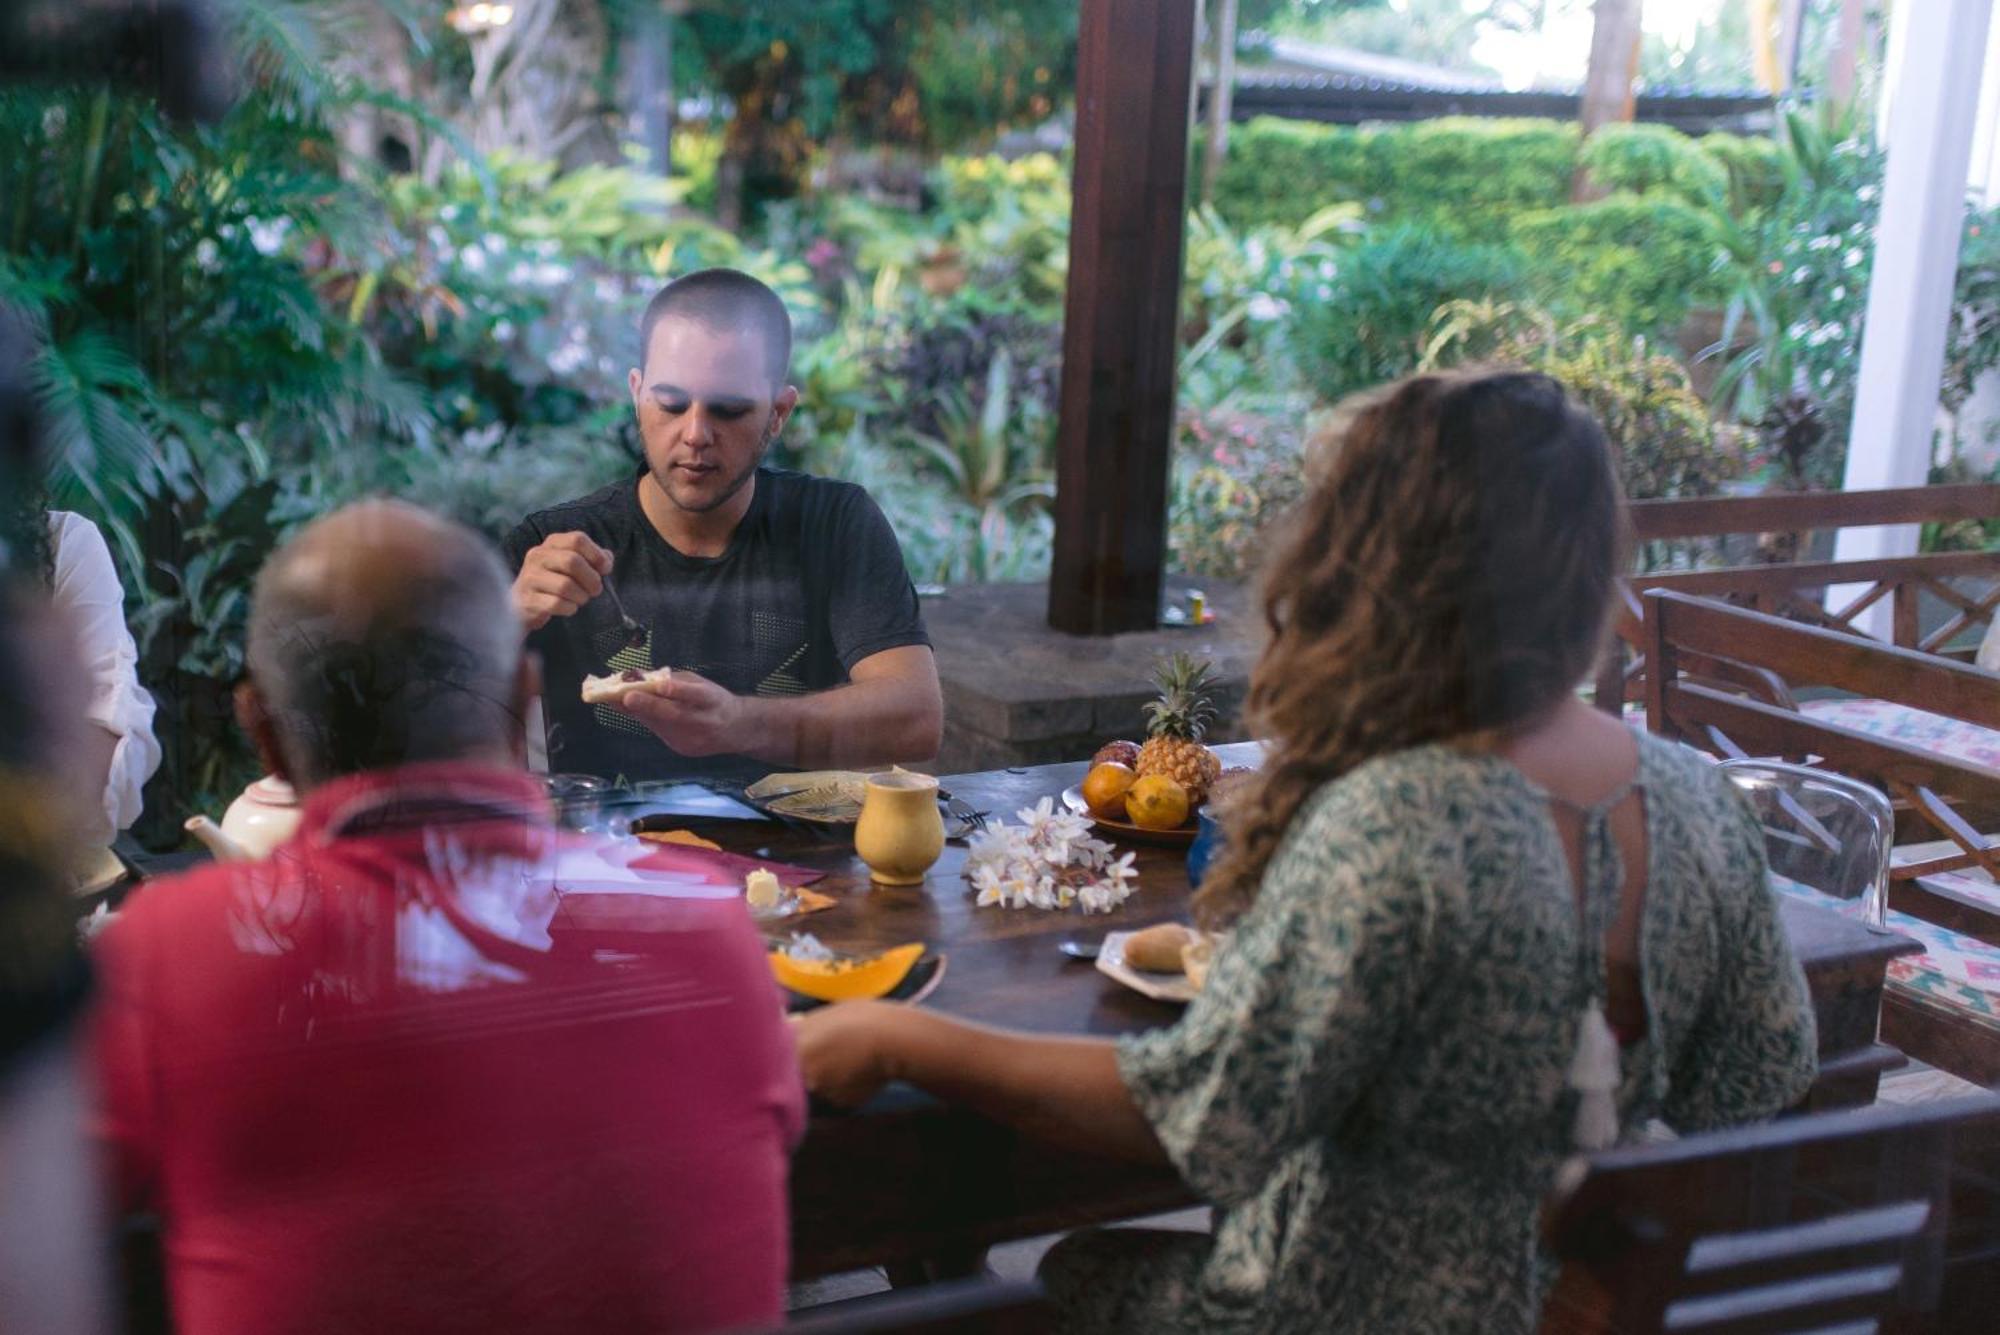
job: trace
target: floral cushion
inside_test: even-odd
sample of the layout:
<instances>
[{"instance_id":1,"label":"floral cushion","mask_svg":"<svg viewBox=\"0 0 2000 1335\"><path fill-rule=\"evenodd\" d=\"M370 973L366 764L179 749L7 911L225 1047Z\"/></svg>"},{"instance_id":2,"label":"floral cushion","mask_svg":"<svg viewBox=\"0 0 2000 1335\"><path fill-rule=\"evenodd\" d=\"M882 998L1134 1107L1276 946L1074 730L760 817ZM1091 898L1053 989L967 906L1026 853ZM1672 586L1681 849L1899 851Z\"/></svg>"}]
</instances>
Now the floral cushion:
<instances>
[{"instance_id":1,"label":"floral cushion","mask_svg":"<svg viewBox=\"0 0 2000 1335\"><path fill-rule=\"evenodd\" d=\"M1832 699L1807 702L1800 707L1802 713L1822 722L1933 751L1951 758L2000 769L2000 733L1977 725L1892 702L1870 699ZM1629 726L1642 729L1647 725L1644 706L1634 702L1625 704L1622 715Z\"/></svg>"},{"instance_id":2,"label":"floral cushion","mask_svg":"<svg viewBox=\"0 0 2000 1335\"><path fill-rule=\"evenodd\" d=\"M1887 985L1891 990L1922 995L1927 1001L1967 1013L1983 1024L2000 1031L2000 949L1892 909L1887 914L1888 929L1921 942L1924 951L1891 960L1887 967ZM1862 904L1857 900L1836 900L1806 886L1774 875L1771 884L1782 893L1808 901L1853 919L1863 918ZM1983 894L2000 912L2000 888L1989 882L1977 882ZM1964 889L1973 878L1953 877L1955 888Z\"/></svg>"},{"instance_id":3,"label":"floral cushion","mask_svg":"<svg viewBox=\"0 0 2000 1335\"><path fill-rule=\"evenodd\" d=\"M1950 758L2000 769L2000 732L1892 702L1870 699L1842 699L1805 702L1800 711L1819 721L1931 751Z\"/></svg>"}]
</instances>

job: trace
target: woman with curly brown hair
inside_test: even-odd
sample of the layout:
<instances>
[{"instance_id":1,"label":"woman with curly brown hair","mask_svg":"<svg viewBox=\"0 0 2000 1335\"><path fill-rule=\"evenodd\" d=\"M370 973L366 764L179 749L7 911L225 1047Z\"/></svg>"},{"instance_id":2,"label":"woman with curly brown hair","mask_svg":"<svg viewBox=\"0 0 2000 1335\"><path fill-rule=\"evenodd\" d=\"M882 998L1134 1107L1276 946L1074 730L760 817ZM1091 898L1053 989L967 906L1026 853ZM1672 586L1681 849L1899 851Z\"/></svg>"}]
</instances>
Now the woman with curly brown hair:
<instances>
[{"instance_id":1,"label":"woman with curly brown hair","mask_svg":"<svg viewBox=\"0 0 2000 1335\"><path fill-rule=\"evenodd\" d=\"M1410 378L1357 402L1315 448L1307 497L1263 574L1268 641L1252 677L1247 718L1268 747L1260 772L1230 796L1227 845L1196 897L1199 917L1230 932L1198 997L1179 1024L1115 1044L996 1033L894 1005L826 1007L798 1027L808 1087L844 1101L900 1078L1065 1143L1169 1162L1218 1209L1213 1234L1093 1231L1058 1244L1042 1273L1075 1329L1531 1331L1543 1282L1534 1229L1537 1206L1563 1159L1657 1118L1686 1129L1769 1116L1801 1095L1815 1073L1813 1015L1765 878L1761 835L1726 783L1693 754L1632 732L1575 697L1601 646L1621 553L1622 504L1603 433L1547 376L1491 371Z\"/></svg>"}]
</instances>

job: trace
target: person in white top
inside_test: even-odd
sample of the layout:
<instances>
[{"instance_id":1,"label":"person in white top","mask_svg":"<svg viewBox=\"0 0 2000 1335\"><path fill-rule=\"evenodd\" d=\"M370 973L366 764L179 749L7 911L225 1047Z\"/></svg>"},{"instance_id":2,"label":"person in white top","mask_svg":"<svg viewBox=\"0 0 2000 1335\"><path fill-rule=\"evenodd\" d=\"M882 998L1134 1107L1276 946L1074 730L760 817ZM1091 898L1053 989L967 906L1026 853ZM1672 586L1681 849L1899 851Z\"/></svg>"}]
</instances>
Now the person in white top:
<instances>
[{"instance_id":1,"label":"person in white top","mask_svg":"<svg viewBox=\"0 0 2000 1335\"><path fill-rule=\"evenodd\" d=\"M158 767L163 753L153 730L155 703L137 677L137 648L123 617L124 594L105 539L92 521L72 512L48 511L47 520L50 547L47 568L51 600L70 625L89 684L87 741L74 758L81 780L102 796L87 816L90 847L107 851L118 832L131 826L143 810L142 788Z\"/></svg>"}]
</instances>

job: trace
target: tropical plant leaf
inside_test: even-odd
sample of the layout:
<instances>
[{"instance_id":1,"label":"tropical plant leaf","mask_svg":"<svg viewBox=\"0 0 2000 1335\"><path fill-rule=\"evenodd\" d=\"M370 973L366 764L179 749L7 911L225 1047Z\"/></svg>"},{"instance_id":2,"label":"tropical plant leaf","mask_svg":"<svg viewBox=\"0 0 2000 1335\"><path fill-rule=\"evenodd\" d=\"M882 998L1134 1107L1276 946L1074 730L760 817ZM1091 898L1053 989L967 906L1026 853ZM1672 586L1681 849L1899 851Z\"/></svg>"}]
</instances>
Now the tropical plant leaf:
<instances>
[{"instance_id":1,"label":"tropical plant leaf","mask_svg":"<svg viewBox=\"0 0 2000 1335\"><path fill-rule=\"evenodd\" d=\"M230 35L239 59L257 80L280 91L299 109L309 111L341 99L342 83L332 70L326 35L337 15L337 7L298 0L239 0L230 7Z\"/></svg>"},{"instance_id":2,"label":"tropical plant leaf","mask_svg":"<svg viewBox=\"0 0 2000 1335\"><path fill-rule=\"evenodd\" d=\"M87 327L54 344L45 345L36 362L36 374L48 449L53 460L58 484L69 482L101 502L108 502L110 491L121 479L135 478L158 467L160 456L139 414L153 400L151 385L143 370L102 331Z\"/></svg>"}]
</instances>

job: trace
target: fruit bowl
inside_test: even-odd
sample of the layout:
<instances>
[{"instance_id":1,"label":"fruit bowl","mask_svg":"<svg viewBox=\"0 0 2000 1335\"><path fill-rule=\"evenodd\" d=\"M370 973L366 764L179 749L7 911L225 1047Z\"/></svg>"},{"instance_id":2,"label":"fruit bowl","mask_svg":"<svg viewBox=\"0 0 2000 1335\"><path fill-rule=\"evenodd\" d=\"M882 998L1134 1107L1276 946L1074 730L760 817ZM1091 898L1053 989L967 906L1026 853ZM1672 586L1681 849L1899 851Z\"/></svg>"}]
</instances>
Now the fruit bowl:
<instances>
[{"instance_id":1,"label":"fruit bowl","mask_svg":"<svg viewBox=\"0 0 2000 1335\"><path fill-rule=\"evenodd\" d=\"M1192 844L1199 832L1197 820L1192 817L1180 827L1162 830L1139 826L1128 821L1110 819L1094 814L1084 800L1080 786L1073 786L1062 792L1061 799L1066 807L1089 818L1100 832L1132 841L1171 847L1186 847Z\"/></svg>"}]
</instances>

